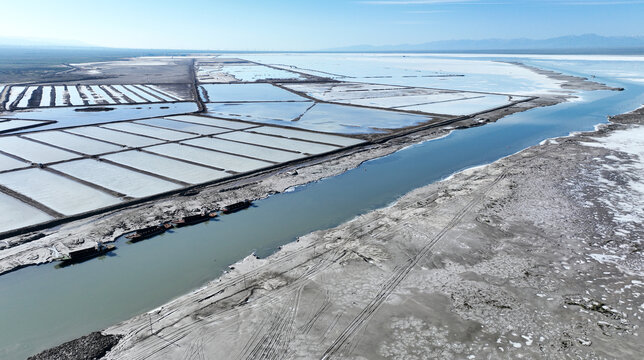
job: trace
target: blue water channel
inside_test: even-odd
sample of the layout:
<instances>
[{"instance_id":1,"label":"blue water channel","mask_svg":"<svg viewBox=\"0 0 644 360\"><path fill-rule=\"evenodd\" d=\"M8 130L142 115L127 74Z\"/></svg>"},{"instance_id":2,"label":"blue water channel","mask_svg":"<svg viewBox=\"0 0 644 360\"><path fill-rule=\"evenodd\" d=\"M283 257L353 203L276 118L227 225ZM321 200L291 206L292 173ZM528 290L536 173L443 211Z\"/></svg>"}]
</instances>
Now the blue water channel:
<instances>
[{"instance_id":1,"label":"blue water channel","mask_svg":"<svg viewBox=\"0 0 644 360\"><path fill-rule=\"evenodd\" d=\"M312 231L334 227L363 213L385 206L411 190L442 179L462 169L488 163L536 144L548 138L566 135L573 131L593 130L593 125L607 121L606 116L632 110L644 103L644 87L633 84L619 84L614 82L610 85L627 87L623 92L600 91L583 94L584 101L568 103L512 115L497 122L480 127L455 131L446 137L418 144L382 158L369 161L344 174L300 187L289 193L278 194L257 202L250 209L191 227L174 230L163 235L134 244L119 241L114 255L61 269L55 269L53 264L30 267L0 276L0 359L22 359L43 349L106 327L161 305L218 277L227 266L254 252L260 256L269 255L282 245Z\"/></svg>"}]
</instances>

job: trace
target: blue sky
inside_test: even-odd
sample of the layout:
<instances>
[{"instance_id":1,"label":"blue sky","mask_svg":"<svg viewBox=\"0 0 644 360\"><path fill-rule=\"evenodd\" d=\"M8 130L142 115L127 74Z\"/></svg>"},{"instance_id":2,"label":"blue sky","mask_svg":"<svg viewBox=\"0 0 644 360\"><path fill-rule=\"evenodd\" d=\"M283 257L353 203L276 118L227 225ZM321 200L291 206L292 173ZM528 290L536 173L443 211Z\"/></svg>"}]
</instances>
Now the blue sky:
<instances>
[{"instance_id":1,"label":"blue sky","mask_svg":"<svg viewBox=\"0 0 644 360\"><path fill-rule=\"evenodd\" d=\"M240 0L230 1L185 0L179 1L157 0L87 0L83 1L63 0L3 0L2 5L2 20L0 24L0 37L52 38L113 47L241 50L312 50L361 44L379 45L396 44L414 44L438 40L528 37L538 39L558 36L591 33L610 36L644 36L644 28L641 17L644 12L644 0L384 0L380 1L340 0L309 1L305 0L263 1Z\"/></svg>"}]
</instances>

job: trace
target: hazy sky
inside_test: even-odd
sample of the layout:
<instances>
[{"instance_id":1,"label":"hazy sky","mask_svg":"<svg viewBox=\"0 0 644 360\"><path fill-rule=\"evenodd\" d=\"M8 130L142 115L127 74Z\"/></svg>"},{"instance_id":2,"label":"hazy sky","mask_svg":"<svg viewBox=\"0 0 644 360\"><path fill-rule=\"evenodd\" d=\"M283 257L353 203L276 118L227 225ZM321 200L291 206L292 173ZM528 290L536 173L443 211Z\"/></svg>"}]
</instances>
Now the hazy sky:
<instances>
[{"instance_id":1,"label":"hazy sky","mask_svg":"<svg viewBox=\"0 0 644 360\"><path fill-rule=\"evenodd\" d=\"M260 1L242 0L221 1L191 0L170 1L166 0L87 0L83 1L63 0L1 0L0 37L54 38L102 46L148 48L247 50L312 50L359 44L379 45L426 42L437 40L529 37L538 39L563 35L594 33L602 35L644 35L642 16L644 12L644 0L403 0L399 1L307 0Z\"/></svg>"}]
</instances>

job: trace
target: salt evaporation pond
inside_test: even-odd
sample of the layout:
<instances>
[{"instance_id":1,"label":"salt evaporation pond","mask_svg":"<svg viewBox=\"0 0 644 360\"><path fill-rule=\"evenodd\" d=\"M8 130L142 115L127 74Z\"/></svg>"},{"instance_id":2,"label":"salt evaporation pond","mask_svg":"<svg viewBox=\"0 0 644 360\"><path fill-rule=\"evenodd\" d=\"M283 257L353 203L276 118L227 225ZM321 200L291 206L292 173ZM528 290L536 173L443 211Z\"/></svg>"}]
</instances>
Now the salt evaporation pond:
<instances>
[{"instance_id":1,"label":"salt evaporation pond","mask_svg":"<svg viewBox=\"0 0 644 360\"><path fill-rule=\"evenodd\" d=\"M383 133L379 129L393 129L417 125L429 121L431 117L392 111L364 108L333 104L304 102L298 103L274 102L257 102L255 103L210 103L206 104L207 111L204 115L242 120L274 125L292 127L315 131L345 134Z\"/></svg>"},{"instance_id":2,"label":"salt evaporation pond","mask_svg":"<svg viewBox=\"0 0 644 360\"><path fill-rule=\"evenodd\" d=\"M42 107L47 107L51 106L51 95L52 87L50 86L43 86L42 93L42 95L40 105Z\"/></svg>"},{"instance_id":3,"label":"salt evaporation pond","mask_svg":"<svg viewBox=\"0 0 644 360\"><path fill-rule=\"evenodd\" d=\"M60 131L33 132L24 136L26 137L67 149L85 154L94 155L123 150L123 147L105 142L92 139Z\"/></svg>"},{"instance_id":4,"label":"salt evaporation pond","mask_svg":"<svg viewBox=\"0 0 644 360\"><path fill-rule=\"evenodd\" d=\"M300 74L295 73L283 70L280 70L265 66L257 65L227 65L222 68L221 72L229 74L241 81L248 82L252 82L260 80L273 79L300 79L302 78Z\"/></svg>"},{"instance_id":5,"label":"salt evaporation pond","mask_svg":"<svg viewBox=\"0 0 644 360\"><path fill-rule=\"evenodd\" d=\"M162 118L154 118L156 119L151 119L136 121L135 123L150 125L164 128L177 130L199 135L211 135L229 131L231 130L213 126L208 126L184 122L171 120Z\"/></svg>"},{"instance_id":6,"label":"salt evaporation pond","mask_svg":"<svg viewBox=\"0 0 644 360\"><path fill-rule=\"evenodd\" d=\"M84 105L84 103L76 86L70 85L68 85L67 88L68 93L70 97L70 104L73 106L80 106Z\"/></svg>"},{"instance_id":7,"label":"salt evaporation pond","mask_svg":"<svg viewBox=\"0 0 644 360\"><path fill-rule=\"evenodd\" d=\"M199 184L231 175L225 172L213 169L159 156L144 152L134 150L102 156L101 158L106 159L121 164L146 171L177 180L190 184Z\"/></svg>"},{"instance_id":8,"label":"salt evaporation pond","mask_svg":"<svg viewBox=\"0 0 644 360\"><path fill-rule=\"evenodd\" d=\"M341 146L349 146L364 142L362 140L351 138L305 131L301 131L283 128L271 127L258 127L249 131L260 133L280 136L299 139L307 140Z\"/></svg>"},{"instance_id":9,"label":"salt evaporation pond","mask_svg":"<svg viewBox=\"0 0 644 360\"><path fill-rule=\"evenodd\" d=\"M124 87L131 91L133 93L134 93L141 98L142 98L146 101L153 102L157 102L160 100L155 97L149 94L135 86L131 85L124 85Z\"/></svg>"},{"instance_id":10,"label":"salt evaporation pond","mask_svg":"<svg viewBox=\"0 0 644 360\"><path fill-rule=\"evenodd\" d=\"M175 98L170 96L165 93L158 90L148 85L139 85L139 88L143 89L164 101L171 102L172 102L179 100Z\"/></svg>"},{"instance_id":11,"label":"salt evaporation pond","mask_svg":"<svg viewBox=\"0 0 644 360\"><path fill-rule=\"evenodd\" d=\"M11 136L0 137L0 150L5 152L35 163L46 163L65 160L80 157L80 155L67 151L55 148L22 138Z\"/></svg>"},{"instance_id":12,"label":"salt evaporation pond","mask_svg":"<svg viewBox=\"0 0 644 360\"><path fill-rule=\"evenodd\" d=\"M75 134L81 135L100 140L131 147L141 147L165 142L167 140L157 139L120 132L113 130L96 126L92 127L83 127L66 130L68 132Z\"/></svg>"},{"instance_id":13,"label":"salt evaporation pond","mask_svg":"<svg viewBox=\"0 0 644 360\"><path fill-rule=\"evenodd\" d=\"M22 227L44 222L49 220L53 220L53 217L19 200L0 192L0 214L3 214L0 218L0 232L14 229L17 225Z\"/></svg>"},{"instance_id":14,"label":"salt evaporation pond","mask_svg":"<svg viewBox=\"0 0 644 360\"><path fill-rule=\"evenodd\" d=\"M29 87L25 92L23 96L19 102L17 106L19 108L24 108L28 106L28 103L33 93L36 89L36 87L32 87Z\"/></svg>"},{"instance_id":15,"label":"salt evaporation pond","mask_svg":"<svg viewBox=\"0 0 644 360\"><path fill-rule=\"evenodd\" d=\"M102 125L104 128L121 131L133 134L137 134L154 138L173 141L176 140L180 140L195 137L195 135L189 133L176 131L129 122L122 122L118 123L114 123Z\"/></svg>"},{"instance_id":16,"label":"salt evaporation pond","mask_svg":"<svg viewBox=\"0 0 644 360\"><path fill-rule=\"evenodd\" d=\"M243 123L233 121L229 121L220 119L213 119L201 116L187 115L181 115L177 116L173 116L165 117L168 119L206 125L219 127L228 129L239 130L251 128L257 126L257 124Z\"/></svg>"},{"instance_id":17,"label":"salt evaporation pond","mask_svg":"<svg viewBox=\"0 0 644 360\"><path fill-rule=\"evenodd\" d=\"M116 104L117 102L110 97L100 86L96 85L91 85L90 87L94 92L95 93L106 102L109 104Z\"/></svg>"},{"instance_id":18,"label":"salt evaporation pond","mask_svg":"<svg viewBox=\"0 0 644 360\"><path fill-rule=\"evenodd\" d=\"M97 103L96 99L94 97L88 87L84 85L78 87L80 93L82 94L83 98L88 105L96 105Z\"/></svg>"},{"instance_id":19,"label":"salt evaporation pond","mask_svg":"<svg viewBox=\"0 0 644 360\"><path fill-rule=\"evenodd\" d=\"M0 293L9 295L0 297L0 308L12 310L0 312L0 359L22 359L43 349L106 327L156 307L217 277L228 266L254 251L264 257L299 236L317 230L336 226L358 215L390 203L410 190L444 178L462 169L488 163L536 144L547 138L566 135L573 131L592 130L594 125L606 121L606 115L622 113L639 107L644 101L644 86L605 80L614 86L627 87L625 92L595 92L584 94L583 101L536 109L512 115L492 124L454 132L443 138L415 145L385 157L366 162L356 169L338 176L296 188L293 192L278 194L257 202L256 207L215 221L172 231L163 235L131 246L119 240L117 252L112 256L58 270L51 264L23 269L0 277Z\"/></svg>"},{"instance_id":20,"label":"salt evaporation pond","mask_svg":"<svg viewBox=\"0 0 644 360\"><path fill-rule=\"evenodd\" d=\"M25 127L30 127L33 129L37 125L43 125L50 122L46 121L20 120L8 120L0 119L0 132L10 132L10 130Z\"/></svg>"},{"instance_id":21,"label":"salt evaporation pond","mask_svg":"<svg viewBox=\"0 0 644 360\"><path fill-rule=\"evenodd\" d=\"M211 84L201 85L202 93L206 96L202 96L204 102L228 102L251 101L307 101L308 99L299 96L295 94L272 85L263 83L257 84Z\"/></svg>"},{"instance_id":22,"label":"salt evaporation pond","mask_svg":"<svg viewBox=\"0 0 644 360\"><path fill-rule=\"evenodd\" d=\"M4 171L19 168L31 166L31 164L26 162L20 161L10 157L0 154L0 171Z\"/></svg>"},{"instance_id":23,"label":"salt evaporation pond","mask_svg":"<svg viewBox=\"0 0 644 360\"><path fill-rule=\"evenodd\" d=\"M404 110L417 111L440 114L461 115L468 115L477 113L500 107L509 105L510 103L509 97L504 95L486 95L488 96L483 96L455 101L448 101L436 103L411 106L398 107L398 109Z\"/></svg>"},{"instance_id":24,"label":"salt evaporation pond","mask_svg":"<svg viewBox=\"0 0 644 360\"><path fill-rule=\"evenodd\" d=\"M66 105L64 95L65 91L64 86L54 86L55 92L55 106L62 106Z\"/></svg>"},{"instance_id":25,"label":"salt evaporation pond","mask_svg":"<svg viewBox=\"0 0 644 360\"><path fill-rule=\"evenodd\" d=\"M165 91L166 90L161 89L158 87L154 85L147 84L146 87L160 94L165 95L169 100L167 101L174 101L185 100L179 98L175 95Z\"/></svg>"},{"instance_id":26,"label":"salt evaporation pond","mask_svg":"<svg viewBox=\"0 0 644 360\"><path fill-rule=\"evenodd\" d=\"M146 100L140 96L129 89L122 85L112 85L112 87L136 103L142 103L146 102Z\"/></svg>"},{"instance_id":27,"label":"salt evaporation pond","mask_svg":"<svg viewBox=\"0 0 644 360\"><path fill-rule=\"evenodd\" d=\"M214 138L200 138L184 141L183 143L210 149L217 151L224 152L246 156L278 163L289 161L304 157L304 154L297 153L263 147L220 139Z\"/></svg>"},{"instance_id":28,"label":"salt evaporation pond","mask_svg":"<svg viewBox=\"0 0 644 360\"><path fill-rule=\"evenodd\" d=\"M10 92L8 97L8 101L6 102L5 109L9 109L10 105L14 103L18 98L21 93L25 90L25 86L14 86L10 88Z\"/></svg>"},{"instance_id":29,"label":"salt evaporation pond","mask_svg":"<svg viewBox=\"0 0 644 360\"><path fill-rule=\"evenodd\" d=\"M230 170L236 172L246 172L266 167L273 164L263 161L222 153L174 143L169 143L146 148L146 151L168 156L173 158L185 160L225 170Z\"/></svg>"},{"instance_id":30,"label":"salt evaporation pond","mask_svg":"<svg viewBox=\"0 0 644 360\"><path fill-rule=\"evenodd\" d=\"M207 111L206 115L234 119L245 121L259 122L284 121L290 122L298 118L310 108L315 103L309 101L305 102L265 102L237 103L205 103Z\"/></svg>"},{"instance_id":31,"label":"salt evaporation pond","mask_svg":"<svg viewBox=\"0 0 644 360\"><path fill-rule=\"evenodd\" d=\"M15 119L40 120L56 120L57 122L39 128L39 130L45 130L102 123L158 117L195 112L199 110L197 104L190 102L180 102L176 103L144 104L127 104L108 106L114 110L108 111L75 111L78 109L84 109L84 107L68 107L46 108L39 108L2 114L2 118ZM16 133L25 132L23 131L17 131Z\"/></svg>"},{"instance_id":32,"label":"salt evaporation pond","mask_svg":"<svg viewBox=\"0 0 644 360\"><path fill-rule=\"evenodd\" d=\"M93 159L83 159L50 166L54 169L77 178L125 195L134 198L144 197L177 189L181 187L180 185L151 176Z\"/></svg>"},{"instance_id":33,"label":"salt evaporation pond","mask_svg":"<svg viewBox=\"0 0 644 360\"><path fill-rule=\"evenodd\" d=\"M218 138L231 140L261 145L310 154L316 154L323 153L339 149L339 147L332 146L301 141L292 139L280 138L265 135L246 132L232 132L215 136Z\"/></svg>"},{"instance_id":34,"label":"salt evaporation pond","mask_svg":"<svg viewBox=\"0 0 644 360\"><path fill-rule=\"evenodd\" d=\"M430 54L277 54L239 54L238 56L253 61L269 64L283 64L306 69L315 69L336 76L322 75L338 80L432 88L444 88L462 90L518 94L530 94L555 90L560 91L559 82L512 64L492 61L488 58L480 59L474 54L467 59L450 57L450 55L438 56ZM512 56L500 56L492 60L509 61L516 61ZM463 76L443 76L445 75L465 75Z\"/></svg>"},{"instance_id":35,"label":"salt evaporation pond","mask_svg":"<svg viewBox=\"0 0 644 360\"><path fill-rule=\"evenodd\" d=\"M122 201L118 198L101 191L48 171L36 168L29 169L21 170L10 172L0 174L0 184L12 190L22 194L64 215L72 215L81 213L116 204Z\"/></svg>"}]
</instances>

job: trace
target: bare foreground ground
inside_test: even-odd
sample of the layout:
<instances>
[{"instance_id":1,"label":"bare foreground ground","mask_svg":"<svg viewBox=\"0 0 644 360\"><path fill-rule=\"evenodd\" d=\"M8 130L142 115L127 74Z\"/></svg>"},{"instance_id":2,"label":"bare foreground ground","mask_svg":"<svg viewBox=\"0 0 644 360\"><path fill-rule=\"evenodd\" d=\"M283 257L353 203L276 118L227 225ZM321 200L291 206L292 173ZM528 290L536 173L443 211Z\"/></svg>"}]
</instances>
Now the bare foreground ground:
<instances>
[{"instance_id":1,"label":"bare foreground ground","mask_svg":"<svg viewBox=\"0 0 644 360\"><path fill-rule=\"evenodd\" d=\"M336 228L306 235L265 260L248 257L219 279L160 308L107 329L103 333L124 335L105 359L243 359L326 358L378 359L571 358L605 358L638 359L644 351L639 335L644 309L642 302L642 192L642 133L644 116L641 112L614 118L614 123L594 132L553 140L480 168L464 171L445 181L414 190L392 206L368 213ZM627 144L633 151L621 152L619 144Z\"/></svg>"}]
</instances>

